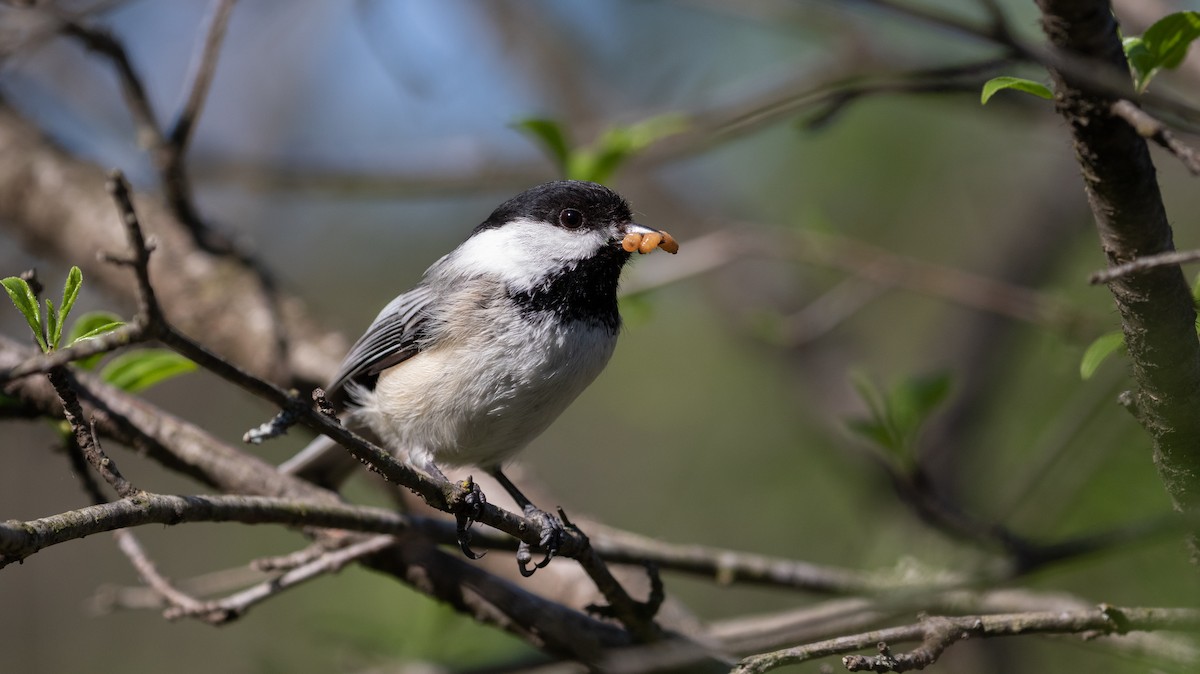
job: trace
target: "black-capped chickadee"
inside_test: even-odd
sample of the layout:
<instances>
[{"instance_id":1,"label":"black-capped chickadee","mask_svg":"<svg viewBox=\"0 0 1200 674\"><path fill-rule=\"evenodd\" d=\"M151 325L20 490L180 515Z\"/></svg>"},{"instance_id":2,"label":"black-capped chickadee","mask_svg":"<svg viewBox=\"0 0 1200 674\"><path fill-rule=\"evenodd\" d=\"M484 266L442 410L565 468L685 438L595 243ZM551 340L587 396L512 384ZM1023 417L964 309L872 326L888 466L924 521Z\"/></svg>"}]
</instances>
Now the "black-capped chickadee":
<instances>
[{"instance_id":1,"label":"black-capped chickadee","mask_svg":"<svg viewBox=\"0 0 1200 674\"><path fill-rule=\"evenodd\" d=\"M563 529L558 519L536 508L501 472L501 465L543 432L599 374L612 356L620 326L617 296L619 274L634 252L650 253L656 246L673 253L678 249L670 235L635 223L626 200L602 185L578 181L559 181L536 186L503 203L457 248L433 264L416 287L391 300L353 347L326 392L332 402L343 406L346 423L370 429L392 451L418 469L442 477L438 465L477 465L495 477L524 511L540 525L546 556L535 568L543 567L554 554ZM315 442L280 468L324 484L338 484L355 464L345 451L330 452L331 444ZM517 554L521 572L527 576L528 546Z\"/></svg>"}]
</instances>

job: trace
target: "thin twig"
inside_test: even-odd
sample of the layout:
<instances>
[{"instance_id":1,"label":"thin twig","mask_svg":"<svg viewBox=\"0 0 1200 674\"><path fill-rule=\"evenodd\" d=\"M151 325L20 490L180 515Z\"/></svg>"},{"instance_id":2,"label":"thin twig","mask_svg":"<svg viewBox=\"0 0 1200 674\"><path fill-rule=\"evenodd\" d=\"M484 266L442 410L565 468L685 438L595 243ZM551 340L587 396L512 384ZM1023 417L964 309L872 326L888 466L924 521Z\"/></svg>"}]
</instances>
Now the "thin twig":
<instances>
[{"instance_id":1,"label":"thin twig","mask_svg":"<svg viewBox=\"0 0 1200 674\"><path fill-rule=\"evenodd\" d=\"M140 492L120 472L115 463L104 453L94 432L94 425L85 422L82 408L72 385L70 373L64 367L55 367L46 374L58 395L63 406L63 413L72 430L73 440L94 470L123 498L132 496ZM99 501L100 495L94 492L93 499Z\"/></svg>"},{"instance_id":2,"label":"thin twig","mask_svg":"<svg viewBox=\"0 0 1200 674\"><path fill-rule=\"evenodd\" d=\"M137 132L139 144L148 148L156 148L163 144L163 137L159 129L158 120L141 79L134 68L123 45L109 33L104 30L88 27L74 20L65 20L62 26L62 33L81 42L86 48L99 54L111 62L116 71L126 103L130 110Z\"/></svg>"},{"instance_id":3,"label":"thin twig","mask_svg":"<svg viewBox=\"0 0 1200 674\"><path fill-rule=\"evenodd\" d=\"M1034 324L1070 332L1085 318L1065 303L1032 289L1007 283L968 272L904 256L870 244L837 235L809 230L772 234L761 225L743 223L741 227L760 232L754 244L759 254L770 256L785 256L808 263L836 268L885 286L901 287L971 308Z\"/></svg>"},{"instance_id":4,"label":"thin twig","mask_svg":"<svg viewBox=\"0 0 1200 674\"><path fill-rule=\"evenodd\" d=\"M1123 634L1130 631L1189 630L1200 628L1200 610L1188 608L1120 608L1103 605L1098 608L1081 611L1055 611L951 617L931 616L913 624L852 635L744 658L733 672L737 674L755 674L813 659L875 647L881 652L875 656L852 655L843 658L843 664L851 671L901 672L923 667L935 661L947 647L965 638L981 638L1035 634L1069 634L1092 635ZM921 641L921 646L911 652L897 654L890 651L890 643Z\"/></svg>"},{"instance_id":5,"label":"thin twig","mask_svg":"<svg viewBox=\"0 0 1200 674\"><path fill-rule=\"evenodd\" d=\"M1114 102L1110 109L1115 115L1123 119L1142 137L1153 141L1176 156L1193 175L1200 175L1200 155L1190 147L1177 139L1170 129L1163 123L1146 112L1135 103L1125 99Z\"/></svg>"},{"instance_id":6,"label":"thin twig","mask_svg":"<svg viewBox=\"0 0 1200 674\"><path fill-rule=\"evenodd\" d=\"M212 624L224 624L241 616L251 607L289 589L321 576L338 572L348 564L394 544L396 539L388 534L371 537L340 549L329 551L276 577L267 580L223 599L186 605L177 604L164 613L166 618L194 617Z\"/></svg>"},{"instance_id":7,"label":"thin twig","mask_svg":"<svg viewBox=\"0 0 1200 674\"><path fill-rule=\"evenodd\" d=\"M1115 266L1105 270L1093 273L1089 278L1089 283L1094 284L1107 283L1135 273L1143 272L1161 267L1177 265L1193 262L1200 261L1200 250L1189 250L1187 251L1173 251L1152 255L1137 258L1129 262Z\"/></svg>"},{"instance_id":8,"label":"thin twig","mask_svg":"<svg viewBox=\"0 0 1200 674\"><path fill-rule=\"evenodd\" d=\"M128 586L102 585L88 601L88 608L96 615L107 614L119 609L137 610L160 609L167 605L160 593L144 585ZM174 586L184 593L196 597L201 597L235 590L263 580L267 574L245 566L241 566L211 572L174 582Z\"/></svg>"},{"instance_id":9,"label":"thin twig","mask_svg":"<svg viewBox=\"0 0 1200 674\"><path fill-rule=\"evenodd\" d=\"M125 528L112 531L119 548L131 562L141 580L170 606L179 609L195 610L204 605L201 601L181 590L173 583L160 573L134 534Z\"/></svg>"},{"instance_id":10,"label":"thin twig","mask_svg":"<svg viewBox=\"0 0 1200 674\"><path fill-rule=\"evenodd\" d=\"M305 565L330 552L339 548L352 541L343 539L334 544L334 539L327 537L322 537L308 546L288 554L257 559L249 565L254 569L261 572L286 571Z\"/></svg>"},{"instance_id":11,"label":"thin twig","mask_svg":"<svg viewBox=\"0 0 1200 674\"><path fill-rule=\"evenodd\" d=\"M200 49L193 60L189 78L190 84L186 89L187 95L179 110L175 123L166 135L167 142L181 155L186 154L195 124L204 103L214 75L221 44L236 0L216 0L207 22L208 27Z\"/></svg>"},{"instance_id":12,"label":"thin twig","mask_svg":"<svg viewBox=\"0 0 1200 674\"><path fill-rule=\"evenodd\" d=\"M109 174L106 186L117 207L127 237L130 253L134 256L128 260L109 256L110 261L130 267L134 274L138 288L138 313L136 320L148 329L166 322L149 276L149 264L154 245L146 240L133 203L129 185L121 171L113 170Z\"/></svg>"}]
</instances>

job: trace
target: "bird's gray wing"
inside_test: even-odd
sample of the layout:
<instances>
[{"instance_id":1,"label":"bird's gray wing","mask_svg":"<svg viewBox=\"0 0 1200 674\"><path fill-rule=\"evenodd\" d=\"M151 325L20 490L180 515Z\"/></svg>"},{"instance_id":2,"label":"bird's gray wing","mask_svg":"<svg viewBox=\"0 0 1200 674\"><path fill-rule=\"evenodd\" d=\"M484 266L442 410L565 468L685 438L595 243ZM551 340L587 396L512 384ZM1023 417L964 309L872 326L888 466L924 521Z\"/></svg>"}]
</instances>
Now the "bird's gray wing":
<instances>
[{"instance_id":1,"label":"bird's gray wing","mask_svg":"<svg viewBox=\"0 0 1200 674\"><path fill-rule=\"evenodd\" d=\"M341 397L347 384L354 382L363 383L369 388L379 373L419 353L429 322L428 308L434 291L427 285L421 284L394 299L383 309L370 326L349 351L327 391L331 399Z\"/></svg>"}]
</instances>

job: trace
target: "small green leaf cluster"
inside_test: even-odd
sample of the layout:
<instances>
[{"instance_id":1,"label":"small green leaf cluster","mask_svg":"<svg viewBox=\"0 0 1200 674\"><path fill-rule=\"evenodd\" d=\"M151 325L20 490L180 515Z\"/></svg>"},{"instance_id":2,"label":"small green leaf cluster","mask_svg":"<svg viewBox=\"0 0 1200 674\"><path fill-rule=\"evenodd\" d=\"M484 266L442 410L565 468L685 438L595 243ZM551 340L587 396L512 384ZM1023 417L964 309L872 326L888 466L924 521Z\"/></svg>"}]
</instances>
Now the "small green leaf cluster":
<instances>
[{"instance_id":1,"label":"small green leaf cluster","mask_svg":"<svg viewBox=\"0 0 1200 674\"><path fill-rule=\"evenodd\" d=\"M661 139L685 130L687 122L680 114L668 114L650 118L628 126L612 126L591 144L581 147L573 147L560 124L553 120L538 118L525 119L515 123L514 127L536 140L549 155L565 178L603 183L609 179L626 160Z\"/></svg>"},{"instance_id":2,"label":"small green leaf cluster","mask_svg":"<svg viewBox=\"0 0 1200 674\"><path fill-rule=\"evenodd\" d=\"M1148 28L1143 35L1124 38L1123 47L1133 75L1136 89L1139 93L1144 92L1155 75L1163 69L1174 69L1181 64L1191 43L1200 37L1200 12L1192 11L1182 11L1164 17Z\"/></svg>"},{"instance_id":3,"label":"small green leaf cluster","mask_svg":"<svg viewBox=\"0 0 1200 674\"><path fill-rule=\"evenodd\" d=\"M851 431L881 448L890 456L898 460L905 466L911 468L915 461L915 444L921 428L948 396L951 388L951 377L945 373L907 377L887 391L883 391L862 373L853 373L852 378L856 391L867 406L868 416L849 420L846 425Z\"/></svg>"},{"instance_id":4,"label":"small green leaf cluster","mask_svg":"<svg viewBox=\"0 0 1200 674\"><path fill-rule=\"evenodd\" d=\"M20 277L8 277L0 281L12 301L25 319L43 352L47 353L57 348L61 340L63 325L77 298L82 284L82 274L79 268L73 266L68 274L61 301L57 309L49 298L45 300L46 311L44 317L36 295L28 282Z\"/></svg>"},{"instance_id":5,"label":"small green leaf cluster","mask_svg":"<svg viewBox=\"0 0 1200 674\"><path fill-rule=\"evenodd\" d=\"M78 318L67 333L66 343L62 344L64 326L82 287L82 273L78 267L71 267L58 308L46 298L44 314L33 289L27 281L18 277L7 277L0 281L13 303L24 318L43 353L49 353L110 332L126 324L113 313L99 311L86 313ZM163 349L137 349L128 351L111 359L99 373L103 380L123 390L133 392L141 391L169 378L194 370L196 366L193 362L171 351ZM86 369L94 369L104 357L104 353L77 360L77 366Z\"/></svg>"}]
</instances>

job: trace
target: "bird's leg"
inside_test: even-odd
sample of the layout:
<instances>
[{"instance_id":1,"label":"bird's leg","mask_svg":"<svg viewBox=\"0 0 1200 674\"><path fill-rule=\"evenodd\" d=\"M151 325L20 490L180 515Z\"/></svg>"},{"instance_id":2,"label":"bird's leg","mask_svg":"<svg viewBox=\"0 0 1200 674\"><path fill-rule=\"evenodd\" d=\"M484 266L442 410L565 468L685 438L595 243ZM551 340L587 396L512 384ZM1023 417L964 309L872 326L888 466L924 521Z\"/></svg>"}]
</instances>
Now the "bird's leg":
<instances>
[{"instance_id":1,"label":"bird's leg","mask_svg":"<svg viewBox=\"0 0 1200 674\"><path fill-rule=\"evenodd\" d=\"M466 557L473 560L481 559L487 553L475 553L470 546L471 535L469 529L479 515L487 501L480 488L469 475L466 479L452 483L458 488L457 501L460 505L454 509L457 539L461 550ZM409 459L410 465L444 481L451 481L447 477L427 455L411 455Z\"/></svg>"},{"instance_id":2,"label":"bird's leg","mask_svg":"<svg viewBox=\"0 0 1200 674\"><path fill-rule=\"evenodd\" d=\"M475 560L482 558L486 553L475 553L470 546L471 535L469 529L479 515L486 502L486 498L477 484L469 477L455 483L460 491L460 501L463 505L455 510L456 528L457 537L460 548L464 555L470 559Z\"/></svg>"},{"instance_id":3,"label":"bird's leg","mask_svg":"<svg viewBox=\"0 0 1200 674\"><path fill-rule=\"evenodd\" d=\"M524 541L520 542L517 553L518 566L522 576L529 577L538 569L546 566L557 553L564 537L564 528L562 523L557 517L538 508L503 474L499 467L487 468L487 472L494 477L516 502L525 517L536 522L540 533L539 545L545 552L545 558L532 567L527 566L532 560L530 545Z\"/></svg>"}]
</instances>

